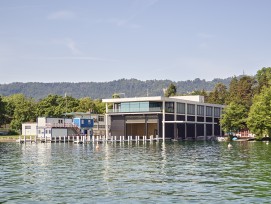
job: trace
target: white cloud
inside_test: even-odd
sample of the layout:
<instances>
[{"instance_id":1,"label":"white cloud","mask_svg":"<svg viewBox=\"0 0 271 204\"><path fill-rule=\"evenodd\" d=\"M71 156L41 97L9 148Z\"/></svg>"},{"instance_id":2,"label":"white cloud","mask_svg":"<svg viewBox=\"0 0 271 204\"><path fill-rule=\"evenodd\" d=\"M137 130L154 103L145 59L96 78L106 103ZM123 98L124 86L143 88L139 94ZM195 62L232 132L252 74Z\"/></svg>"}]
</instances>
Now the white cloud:
<instances>
[{"instance_id":1,"label":"white cloud","mask_svg":"<svg viewBox=\"0 0 271 204\"><path fill-rule=\"evenodd\" d=\"M68 38L65 40L65 44L72 53L74 55L79 55L83 53L78 49L78 48L75 42L76 41L71 40L73 39Z\"/></svg>"},{"instance_id":2,"label":"white cloud","mask_svg":"<svg viewBox=\"0 0 271 204\"><path fill-rule=\"evenodd\" d=\"M65 47L66 48L70 51L72 55L79 56L77 55L82 55L83 53L78 47L77 42L70 38L63 38L61 39L54 39L52 42L52 44L56 45L60 45Z\"/></svg>"},{"instance_id":3,"label":"white cloud","mask_svg":"<svg viewBox=\"0 0 271 204\"><path fill-rule=\"evenodd\" d=\"M76 17L75 13L70 11L64 10L60 11L59 11L49 14L47 18L50 20L67 20L74 19Z\"/></svg>"}]
</instances>

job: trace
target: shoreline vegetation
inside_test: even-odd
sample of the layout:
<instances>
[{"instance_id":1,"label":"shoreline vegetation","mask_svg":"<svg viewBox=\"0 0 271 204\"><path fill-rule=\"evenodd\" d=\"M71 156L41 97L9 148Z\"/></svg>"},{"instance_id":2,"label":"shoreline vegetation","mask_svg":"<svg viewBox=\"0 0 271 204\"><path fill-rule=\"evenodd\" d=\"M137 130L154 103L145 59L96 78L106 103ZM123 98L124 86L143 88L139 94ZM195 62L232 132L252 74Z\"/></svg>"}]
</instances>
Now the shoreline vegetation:
<instances>
[{"instance_id":1,"label":"shoreline vegetation","mask_svg":"<svg viewBox=\"0 0 271 204\"><path fill-rule=\"evenodd\" d=\"M199 95L204 96L204 103L225 105L219 122L225 134L240 134L247 131L254 135L257 140L270 136L271 138L271 128L270 124L271 112L271 67L264 67L254 76L243 75L239 77L233 77L228 86L220 82L216 83L213 91L207 91L199 87L192 92L187 93L184 95ZM89 97L79 98L65 94L66 95L58 95L50 94L38 101L25 95L22 91L18 94L10 95L0 95L0 128L8 126L9 131L8 135L22 134L22 123L29 122L35 122L38 117L63 117L63 113L74 112L87 112L91 114L104 114L106 111L105 103L100 99L93 99ZM167 81L169 84L167 89L164 89L164 96L167 97L183 95L178 89L177 93L178 84ZM116 92L110 92L112 98L120 98L122 93L126 93L122 89L120 84L116 82L113 87ZM155 82L166 87L160 80ZM81 91L83 87L77 87L77 92ZM101 88L99 91L102 98L103 92ZM130 97L128 91L124 97ZM147 93L141 93L140 96L145 96ZM151 87L146 87L146 89L151 91ZM52 86L52 91L56 88ZM67 89L60 89L64 91Z\"/></svg>"}]
</instances>

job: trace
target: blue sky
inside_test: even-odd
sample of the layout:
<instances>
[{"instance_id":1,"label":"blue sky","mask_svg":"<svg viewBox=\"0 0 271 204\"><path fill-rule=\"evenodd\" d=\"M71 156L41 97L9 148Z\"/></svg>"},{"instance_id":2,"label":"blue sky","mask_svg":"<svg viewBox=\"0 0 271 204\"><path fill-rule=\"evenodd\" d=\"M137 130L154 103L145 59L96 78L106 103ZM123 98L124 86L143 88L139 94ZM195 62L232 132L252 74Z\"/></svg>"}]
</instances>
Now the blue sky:
<instances>
[{"instance_id":1,"label":"blue sky","mask_svg":"<svg viewBox=\"0 0 271 204\"><path fill-rule=\"evenodd\" d=\"M242 74L254 75L260 68L271 66L271 25L271 0L265 0L56 0L0 0L0 84L15 82L83 82L93 81L98 82L110 81L125 78L135 78L140 80L165 79L176 81L192 80L196 78L211 80L215 78L224 78Z\"/></svg>"}]
</instances>

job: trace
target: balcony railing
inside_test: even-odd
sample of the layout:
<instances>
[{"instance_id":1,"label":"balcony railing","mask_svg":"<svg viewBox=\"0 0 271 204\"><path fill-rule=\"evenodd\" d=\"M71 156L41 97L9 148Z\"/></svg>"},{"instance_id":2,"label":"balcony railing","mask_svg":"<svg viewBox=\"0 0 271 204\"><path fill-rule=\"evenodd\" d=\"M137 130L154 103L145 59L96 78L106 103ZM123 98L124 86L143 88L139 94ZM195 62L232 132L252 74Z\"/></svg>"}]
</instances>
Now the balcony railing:
<instances>
[{"instance_id":1,"label":"balcony railing","mask_svg":"<svg viewBox=\"0 0 271 204\"><path fill-rule=\"evenodd\" d=\"M151 108L141 108L143 109L137 108L129 108L125 109L127 108L123 109L109 109L108 112L111 113L125 113L130 112L128 113L133 112L162 112L162 108L160 107L155 107Z\"/></svg>"},{"instance_id":2,"label":"balcony railing","mask_svg":"<svg viewBox=\"0 0 271 204\"><path fill-rule=\"evenodd\" d=\"M45 126L49 128L52 127L59 127L57 128L64 127L76 127L78 126L72 123L46 123L46 125Z\"/></svg>"}]
</instances>

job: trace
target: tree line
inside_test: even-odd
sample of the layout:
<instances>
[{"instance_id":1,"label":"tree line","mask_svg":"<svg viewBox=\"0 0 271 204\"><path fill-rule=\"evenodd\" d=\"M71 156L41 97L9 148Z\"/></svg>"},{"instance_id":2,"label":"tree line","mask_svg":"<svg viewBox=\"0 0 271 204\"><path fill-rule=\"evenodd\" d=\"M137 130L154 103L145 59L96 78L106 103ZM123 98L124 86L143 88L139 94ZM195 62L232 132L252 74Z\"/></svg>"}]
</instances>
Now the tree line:
<instances>
[{"instance_id":1,"label":"tree line","mask_svg":"<svg viewBox=\"0 0 271 204\"><path fill-rule=\"evenodd\" d=\"M68 82L56 83L42 83L36 82L22 83L18 82L7 84L0 84L0 95L5 96L9 96L15 94L21 93L28 97L35 98L33 99L39 100L44 98L51 94L52 95L60 95L64 96L65 93L76 98L92 97L90 98L94 99L110 98L113 93L124 93L126 97L133 97L156 96L163 96L163 90L171 83L175 84L180 94L184 94L198 90L203 88L207 91L211 91L215 86L218 82L225 84L227 87L232 79L232 77L224 79L215 79L211 81L202 80L198 78L191 80L174 82L170 80L149 80L143 81L135 79L121 79L108 82L88 82L72 83Z\"/></svg>"},{"instance_id":2,"label":"tree line","mask_svg":"<svg viewBox=\"0 0 271 204\"><path fill-rule=\"evenodd\" d=\"M201 95L205 96L205 102L209 103L226 105L223 112L220 122L224 131L228 133L235 132L248 129L258 137L263 137L266 135L271 135L271 67L264 67L254 76L246 76L232 77L228 85L218 81L217 82L212 90L198 89L193 91L188 94L177 93L178 85L168 80L167 84L163 84L159 87L168 87L163 94L166 96L179 95ZM20 131L22 122L34 122L38 116L51 117L62 117L64 113L77 111L84 112L92 111L94 113L105 113L105 104L99 99L93 99L89 97L76 98L71 96L66 96L54 94L50 94L43 98L38 100L20 93L7 96L0 96L0 125L10 124L10 128L16 131ZM121 89L117 89L117 92L111 92L110 97L116 98L120 97L119 93ZM100 94L103 95L103 90L100 90Z\"/></svg>"},{"instance_id":3,"label":"tree line","mask_svg":"<svg viewBox=\"0 0 271 204\"><path fill-rule=\"evenodd\" d=\"M69 96L51 95L51 94L44 98L38 101L32 98L26 96L22 94L16 94L9 96L0 96L0 127L8 124L10 129L20 133L22 123L27 122L35 122L37 117L64 117L65 113L74 112L87 112L91 111L93 113L105 113L105 104L100 100L94 100L88 97L77 99L73 97Z\"/></svg>"}]
</instances>

